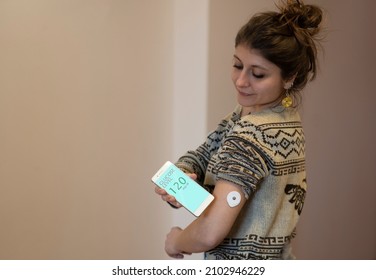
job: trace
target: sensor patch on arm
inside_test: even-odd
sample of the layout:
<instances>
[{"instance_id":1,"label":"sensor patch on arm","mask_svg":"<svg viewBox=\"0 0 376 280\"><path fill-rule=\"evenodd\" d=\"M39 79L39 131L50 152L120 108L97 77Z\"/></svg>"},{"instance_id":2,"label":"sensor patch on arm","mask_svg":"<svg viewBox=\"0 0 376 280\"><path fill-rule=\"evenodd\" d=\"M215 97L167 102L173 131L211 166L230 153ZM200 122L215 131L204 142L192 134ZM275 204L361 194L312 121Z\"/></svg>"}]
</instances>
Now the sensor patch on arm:
<instances>
[{"instance_id":1,"label":"sensor patch on arm","mask_svg":"<svg viewBox=\"0 0 376 280\"><path fill-rule=\"evenodd\" d=\"M230 192L227 196L227 201L228 205L232 208L238 206L241 201L241 197L240 193L236 191L234 191Z\"/></svg>"}]
</instances>

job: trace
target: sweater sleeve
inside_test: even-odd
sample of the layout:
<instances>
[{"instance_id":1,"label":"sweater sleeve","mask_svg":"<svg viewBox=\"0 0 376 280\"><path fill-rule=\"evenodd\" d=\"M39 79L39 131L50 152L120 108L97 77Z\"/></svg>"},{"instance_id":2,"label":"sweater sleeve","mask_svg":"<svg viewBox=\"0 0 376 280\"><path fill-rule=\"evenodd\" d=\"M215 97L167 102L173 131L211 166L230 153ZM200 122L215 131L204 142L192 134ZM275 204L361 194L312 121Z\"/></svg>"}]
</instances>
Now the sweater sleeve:
<instances>
[{"instance_id":1,"label":"sweater sleeve","mask_svg":"<svg viewBox=\"0 0 376 280\"><path fill-rule=\"evenodd\" d=\"M186 154L179 158L176 164L179 168L186 172L193 173L197 174L197 181L201 184L203 184L208 165L212 157L218 150L222 144L223 140L226 136L232 123L231 119L236 115L235 111L220 122L216 130L210 133L207 137L204 143L195 150L188 151Z\"/></svg>"},{"instance_id":2,"label":"sweater sleeve","mask_svg":"<svg viewBox=\"0 0 376 280\"><path fill-rule=\"evenodd\" d=\"M229 136L218 153L218 160L213 168L213 172L216 176L216 180L226 180L241 186L247 199L256 191L261 182L267 175L269 173L268 168L262 153L248 140L244 138L236 136Z\"/></svg>"},{"instance_id":3,"label":"sweater sleeve","mask_svg":"<svg viewBox=\"0 0 376 280\"><path fill-rule=\"evenodd\" d=\"M215 153L218 149L216 143L220 142L218 131L214 131L208 135L206 141L195 150L188 151L186 154L179 158L176 164L179 168L186 172L193 173L197 174L197 181L201 184L203 184L205 177L206 170L213 153Z\"/></svg>"}]
</instances>

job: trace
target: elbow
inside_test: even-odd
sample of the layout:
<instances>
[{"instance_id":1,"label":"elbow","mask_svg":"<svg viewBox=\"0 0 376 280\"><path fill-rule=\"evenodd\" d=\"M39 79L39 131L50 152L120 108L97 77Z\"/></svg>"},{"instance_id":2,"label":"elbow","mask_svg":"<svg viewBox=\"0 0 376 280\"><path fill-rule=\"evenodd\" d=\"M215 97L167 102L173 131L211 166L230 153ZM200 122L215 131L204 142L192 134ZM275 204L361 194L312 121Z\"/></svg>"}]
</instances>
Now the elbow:
<instances>
[{"instance_id":1,"label":"elbow","mask_svg":"<svg viewBox=\"0 0 376 280\"><path fill-rule=\"evenodd\" d=\"M220 235L216 234L204 234L201 239L201 243L200 241L203 250L201 251L207 251L212 249L216 247L224 240L225 236Z\"/></svg>"}]
</instances>

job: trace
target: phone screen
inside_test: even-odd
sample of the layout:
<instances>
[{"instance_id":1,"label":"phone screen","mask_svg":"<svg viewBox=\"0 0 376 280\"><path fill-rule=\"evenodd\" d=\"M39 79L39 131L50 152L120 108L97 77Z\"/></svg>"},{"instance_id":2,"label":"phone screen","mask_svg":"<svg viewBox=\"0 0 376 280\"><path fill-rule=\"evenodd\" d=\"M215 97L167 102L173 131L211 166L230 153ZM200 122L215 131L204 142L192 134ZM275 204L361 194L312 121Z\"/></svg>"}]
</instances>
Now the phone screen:
<instances>
[{"instance_id":1,"label":"phone screen","mask_svg":"<svg viewBox=\"0 0 376 280\"><path fill-rule=\"evenodd\" d=\"M168 193L176 198L176 200L184 206L188 210L196 216L199 216L211 202L214 198L212 195L172 163L168 161L161 168L153 177L152 180L155 184L164 189Z\"/></svg>"}]
</instances>

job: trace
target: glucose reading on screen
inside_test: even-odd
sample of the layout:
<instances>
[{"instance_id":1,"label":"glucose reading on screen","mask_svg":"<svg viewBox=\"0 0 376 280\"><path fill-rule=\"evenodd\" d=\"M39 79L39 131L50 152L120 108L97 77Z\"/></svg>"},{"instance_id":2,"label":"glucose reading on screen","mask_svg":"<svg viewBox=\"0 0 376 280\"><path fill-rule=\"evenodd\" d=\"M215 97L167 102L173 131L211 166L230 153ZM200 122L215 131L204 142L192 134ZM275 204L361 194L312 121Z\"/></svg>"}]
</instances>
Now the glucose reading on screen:
<instances>
[{"instance_id":1,"label":"glucose reading on screen","mask_svg":"<svg viewBox=\"0 0 376 280\"><path fill-rule=\"evenodd\" d=\"M167 161L153 177L152 180L155 184L164 189L168 193L176 198L177 201L193 214L196 216L200 215L212 201L214 197L197 183L178 168L171 162Z\"/></svg>"}]
</instances>

